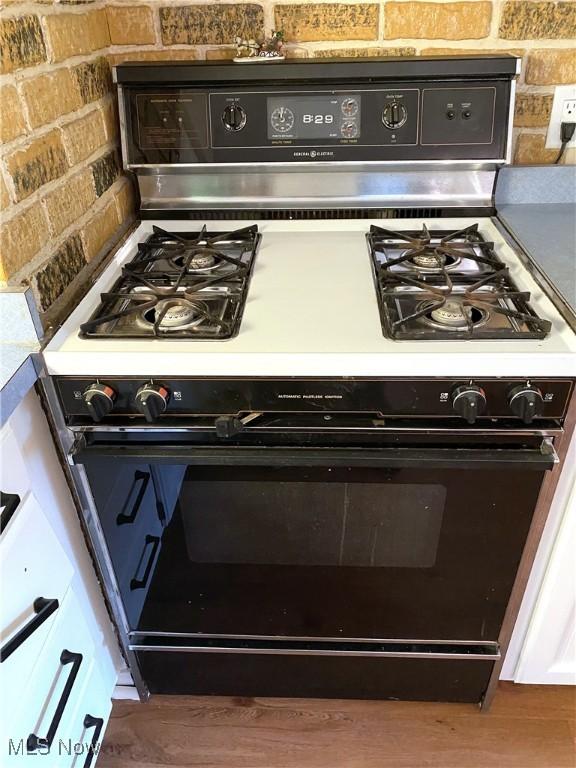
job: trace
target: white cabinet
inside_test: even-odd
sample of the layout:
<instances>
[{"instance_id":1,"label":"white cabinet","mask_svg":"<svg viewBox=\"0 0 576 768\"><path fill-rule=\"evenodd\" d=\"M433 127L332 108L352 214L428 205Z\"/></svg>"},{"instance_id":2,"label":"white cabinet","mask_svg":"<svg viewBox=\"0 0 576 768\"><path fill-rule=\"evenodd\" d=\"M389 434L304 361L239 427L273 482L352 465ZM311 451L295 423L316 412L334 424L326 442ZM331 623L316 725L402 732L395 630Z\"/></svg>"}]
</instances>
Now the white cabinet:
<instances>
[{"instance_id":1,"label":"white cabinet","mask_svg":"<svg viewBox=\"0 0 576 768\"><path fill-rule=\"evenodd\" d=\"M501 677L520 683L576 685L576 432L568 451L545 529L534 564Z\"/></svg>"},{"instance_id":2,"label":"white cabinet","mask_svg":"<svg viewBox=\"0 0 576 768\"><path fill-rule=\"evenodd\" d=\"M35 392L31 390L0 431L0 488L10 502L20 499L0 537L0 646L3 652L0 667L0 765L27 767L38 763L49 764L51 768L73 768L96 763L97 753L111 709L111 698L119 670L124 666L80 524L40 403ZM49 754L45 745L47 738L50 742Z\"/></svg>"}]
</instances>

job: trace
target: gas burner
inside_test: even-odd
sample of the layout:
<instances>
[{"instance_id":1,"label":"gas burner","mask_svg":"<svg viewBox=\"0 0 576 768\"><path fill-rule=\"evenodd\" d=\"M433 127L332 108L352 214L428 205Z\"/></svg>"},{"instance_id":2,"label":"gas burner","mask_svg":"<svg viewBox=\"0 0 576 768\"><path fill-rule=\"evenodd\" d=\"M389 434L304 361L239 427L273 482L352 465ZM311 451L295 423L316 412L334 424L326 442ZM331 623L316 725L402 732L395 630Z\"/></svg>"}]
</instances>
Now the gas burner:
<instances>
[{"instance_id":1,"label":"gas burner","mask_svg":"<svg viewBox=\"0 0 576 768\"><path fill-rule=\"evenodd\" d=\"M110 291L101 295L101 305L89 320L81 325L80 335L89 338L119 337L134 338L153 336L160 338L228 339L238 332L256 252L260 238L256 225L227 233L208 233L205 227L198 233L170 233L153 226L153 233L145 242L140 243L135 258L123 267L122 274Z\"/></svg>"},{"instance_id":2,"label":"gas burner","mask_svg":"<svg viewBox=\"0 0 576 768\"><path fill-rule=\"evenodd\" d=\"M157 321L161 329L170 328L184 328L195 327L205 321L208 309L206 304L190 302L184 299L179 299L170 301L159 301L156 306L146 310L142 314L142 319L146 322L153 326Z\"/></svg>"},{"instance_id":3,"label":"gas burner","mask_svg":"<svg viewBox=\"0 0 576 768\"><path fill-rule=\"evenodd\" d=\"M442 230L430 230L424 225L420 231L395 232L375 226L371 227L368 239L384 334L395 340L424 339L451 340L465 338L477 339L544 338L550 331L551 323L537 316L529 304L530 294L518 290L505 265L496 254L493 243L485 241L475 225L453 232Z\"/></svg>"},{"instance_id":4,"label":"gas burner","mask_svg":"<svg viewBox=\"0 0 576 768\"><path fill-rule=\"evenodd\" d=\"M461 259L460 255L444 252L439 248L427 247L412 255L409 250L402 255L409 255L409 261L417 267L421 271L429 271L436 272L455 269L461 263Z\"/></svg>"},{"instance_id":5,"label":"gas burner","mask_svg":"<svg viewBox=\"0 0 576 768\"><path fill-rule=\"evenodd\" d=\"M476 328L488 321L490 315L487 310L479 307L464 304L462 300L451 298L439 306L434 300L427 300L418 305L417 312L425 309L426 313L420 318L420 322L441 330L448 329L455 332L464 331L468 332L470 327Z\"/></svg>"}]
</instances>

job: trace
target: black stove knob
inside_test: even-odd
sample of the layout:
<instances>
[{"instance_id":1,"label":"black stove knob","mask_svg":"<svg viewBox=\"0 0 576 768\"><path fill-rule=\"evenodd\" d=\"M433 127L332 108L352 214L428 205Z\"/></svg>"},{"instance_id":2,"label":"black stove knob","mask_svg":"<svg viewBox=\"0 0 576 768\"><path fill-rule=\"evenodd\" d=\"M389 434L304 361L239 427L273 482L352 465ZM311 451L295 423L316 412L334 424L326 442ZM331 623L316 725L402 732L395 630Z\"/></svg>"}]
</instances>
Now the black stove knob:
<instances>
[{"instance_id":1,"label":"black stove knob","mask_svg":"<svg viewBox=\"0 0 576 768\"><path fill-rule=\"evenodd\" d=\"M477 385L473 384L459 385L454 391L452 397L452 402L453 410L466 420L471 425L475 423L478 416L482 415L486 406L486 398L484 390Z\"/></svg>"},{"instance_id":2,"label":"black stove knob","mask_svg":"<svg viewBox=\"0 0 576 768\"><path fill-rule=\"evenodd\" d=\"M522 419L525 424L529 424L533 422L534 417L541 415L544 402L542 394L538 388L527 383L513 388L510 393L509 398L509 405L514 415Z\"/></svg>"},{"instance_id":3,"label":"black stove knob","mask_svg":"<svg viewBox=\"0 0 576 768\"><path fill-rule=\"evenodd\" d=\"M382 112L382 122L386 128L393 130L402 127L407 119L407 111L404 105L395 101L387 103Z\"/></svg>"},{"instance_id":4,"label":"black stove knob","mask_svg":"<svg viewBox=\"0 0 576 768\"><path fill-rule=\"evenodd\" d=\"M147 422L151 423L155 421L161 414L165 412L168 404L169 395L168 391L165 387L149 382L138 389L135 398L135 404L140 413L145 417Z\"/></svg>"},{"instance_id":5,"label":"black stove knob","mask_svg":"<svg viewBox=\"0 0 576 768\"><path fill-rule=\"evenodd\" d=\"M226 106L222 114L222 121L227 131L238 131L245 127L247 116L244 108L238 104L232 104L227 106Z\"/></svg>"},{"instance_id":6,"label":"black stove knob","mask_svg":"<svg viewBox=\"0 0 576 768\"><path fill-rule=\"evenodd\" d=\"M82 397L94 421L99 422L112 411L117 393L109 386L96 382L94 382L84 391Z\"/></svg>"}]
</instances>

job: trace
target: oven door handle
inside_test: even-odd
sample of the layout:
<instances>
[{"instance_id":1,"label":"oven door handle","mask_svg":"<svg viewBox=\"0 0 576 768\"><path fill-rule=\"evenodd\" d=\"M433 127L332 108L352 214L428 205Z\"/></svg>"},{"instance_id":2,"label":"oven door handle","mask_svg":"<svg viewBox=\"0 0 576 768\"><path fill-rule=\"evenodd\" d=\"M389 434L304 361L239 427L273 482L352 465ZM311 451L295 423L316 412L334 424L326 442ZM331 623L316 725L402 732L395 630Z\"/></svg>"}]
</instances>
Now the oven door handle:
<instances>
[{"instance_id":1,"label":"oven door handle","mask_svg":"<svg viewBox=\"0 0 576 768\"><path fill-rule=\"evenodd\" d=\"M71 456L75 464L89 463L92 458L106 458L125 461L143 461L162 464L183 464L191 466L224 466L229 465L248 466L301 467L319 466L344 467L437 469L501 469L506 467L538 471L551 470L559 460L551 441L545 439L539 448L483 448L431 447L405 448L391 447L376 449L357 448L259 447L236 446L232 447L180 445L106 444L76 444Z\"/></svg>"}]
</instances>

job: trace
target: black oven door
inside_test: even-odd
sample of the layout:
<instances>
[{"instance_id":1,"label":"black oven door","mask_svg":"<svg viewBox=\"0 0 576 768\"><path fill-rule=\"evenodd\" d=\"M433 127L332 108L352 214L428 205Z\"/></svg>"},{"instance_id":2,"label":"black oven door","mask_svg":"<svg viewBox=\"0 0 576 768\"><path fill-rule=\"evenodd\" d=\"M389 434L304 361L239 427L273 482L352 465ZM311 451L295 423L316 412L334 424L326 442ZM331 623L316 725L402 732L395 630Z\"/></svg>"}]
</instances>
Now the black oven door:
<instances>
[{"instance_id":1,"label":"black oven door","mask_svg":"<svg viewBox=\"0 0 576 768\"><path fill-rule=\"evenodd\" d=\"M553 456L539 437L503 443L476 436L459 448L443 438L416 439L387 435L376 444L350 445L347 435L332 435L323 445L310 435L299 435L297 445L262 444L262 439L223 444L186 434L93 434L78 447L74 461L84 465L133 639L190 635L201 642L255 643L395 639L496 642L545 472L553 465Z\"/></svg>"}]
</instances>

